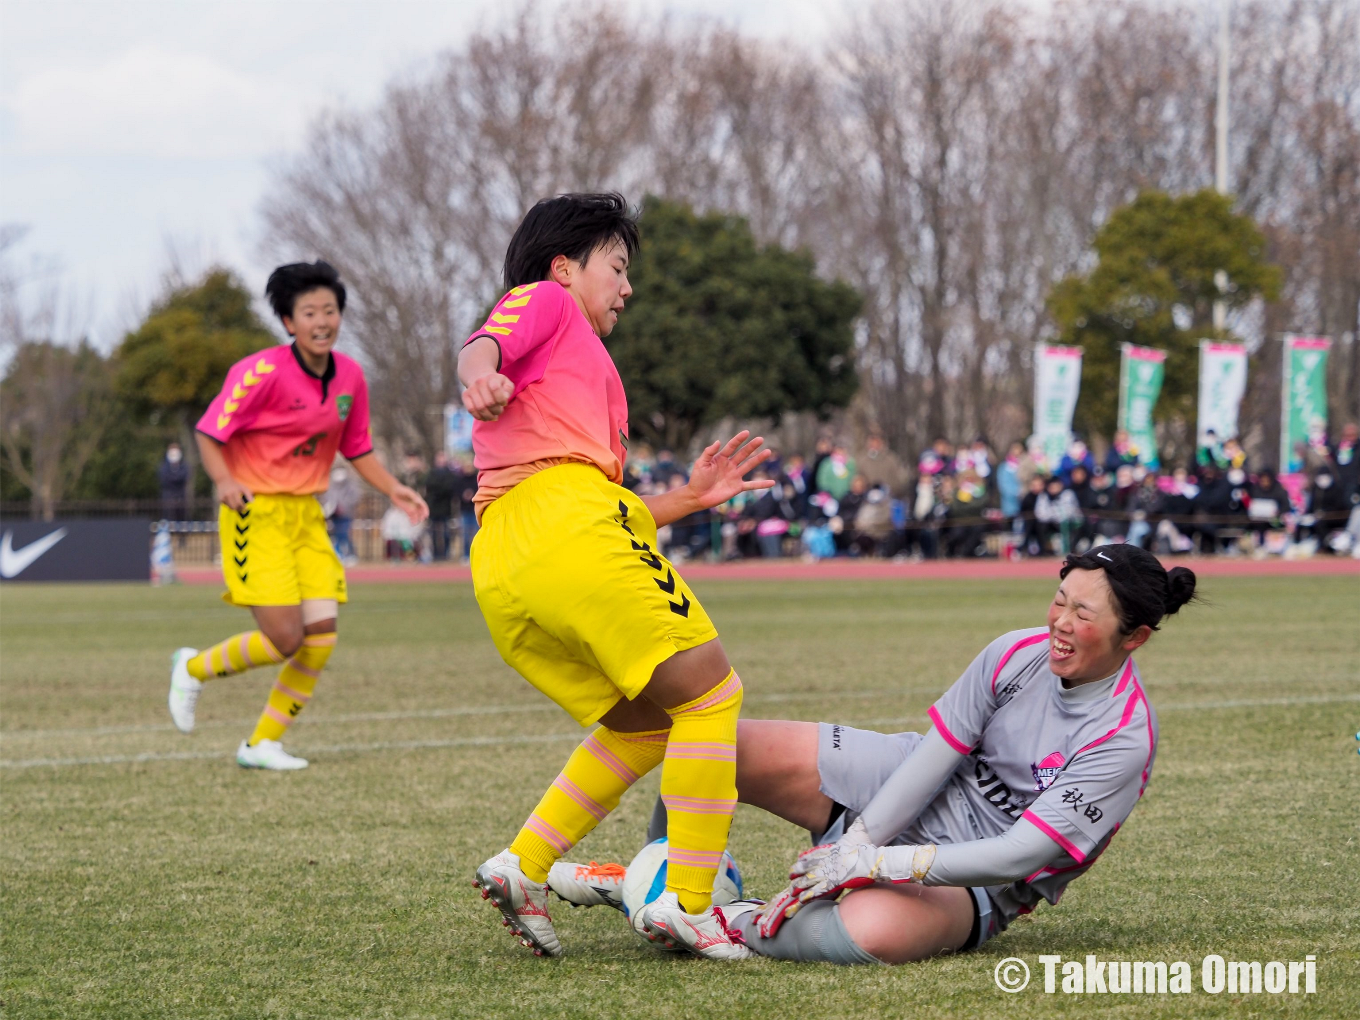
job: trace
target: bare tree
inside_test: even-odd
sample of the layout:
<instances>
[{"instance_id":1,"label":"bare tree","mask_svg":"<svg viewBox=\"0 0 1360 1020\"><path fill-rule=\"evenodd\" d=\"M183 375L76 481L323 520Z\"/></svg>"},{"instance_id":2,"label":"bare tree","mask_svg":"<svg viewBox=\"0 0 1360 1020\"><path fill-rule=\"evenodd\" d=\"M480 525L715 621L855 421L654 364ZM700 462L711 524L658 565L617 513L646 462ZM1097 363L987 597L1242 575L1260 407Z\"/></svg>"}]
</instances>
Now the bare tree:
<instances>
[{"instance_id":1,"label":"bare tree","mask_svg":"<svg viewBox=\"0 0 1360 1020\"><path fill-rule=\"evenodd\" d=\"M852 420L881 429L901 454L913 455L934 436L981 433L998 445L1028 432L1032 344L1052 334L1044 303L1052 282L1088 264L1092 236L1112 211L1148 187L1183 193L1213 180L1214 10L1205 0L1118 0L1033 6L1017 0L881 0L867 7L846 4L847 30L820 52L760 42L713 23L642 20L607 2L549 14L532 4L390 88L374 110L334 112L318 121L305 154L281 169L264 209L270 250L280 255L326 254L354 280L355 302L349 327L373 378L378 427L389 440L428 452L438 443L436 408L455 396L454 349L497 293L503 250L517 221L534 201L565 190L619 188L638 201L646 192L746 216L760 240L809 248L824 275L844 277L865 295L858 350L863 385ZM1360 401L1360 350L1354 340L1360 291L1357 91L1360 61L1356 0L1246 0L1234 20L1234 177L1242 208L1263 222L1288 279L1281 302L1234 321L1260 353L1270 329L1319 329L1342 339L1333 383L1338 408ZM1270 418L1260 370L1250 397L1256 418Z\"/></svg>"},{"instance_id":2,"label":"bare tree","mask_svg":"<svg viewBox=\"0 0 1360 1020\"><path fill-rule=\"evenodd\" d=\"M9 357L0 387L0 450L7 470L29 490L33 515L51 521L58 503L80 475L103 438L114 406L109 364L76 329L78 306L50 265L40 260L27 272L15 265L13 248L23 237L24 229L11 225L0 228L0 349Z\"/></svg>"}]
</instances>

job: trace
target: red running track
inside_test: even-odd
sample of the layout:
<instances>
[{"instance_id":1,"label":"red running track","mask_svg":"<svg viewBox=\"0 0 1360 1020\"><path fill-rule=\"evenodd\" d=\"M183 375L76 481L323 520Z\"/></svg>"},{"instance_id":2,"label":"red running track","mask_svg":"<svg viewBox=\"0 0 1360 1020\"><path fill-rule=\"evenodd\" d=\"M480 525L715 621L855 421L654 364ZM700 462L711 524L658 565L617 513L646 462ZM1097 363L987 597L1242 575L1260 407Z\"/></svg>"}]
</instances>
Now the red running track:
<instances>
[{"instance_id":1,"label":"red running track","mask_svg":"<svg viewBox=\"0 0 1360 1020\"><path fill-rule=\"evenodd\" d=\"M1060 562L1057 558L1011 562L996 560L949 560L918 563L840 559L810 563L789 560L777 562L745 561L728 564L689 563L681 567L686 580L807 580L952 579L969 580L1056 579ZM1189 557L1165 560L1166 564L1188 566L1202 577L1235 576L1300 576L1347 575L1360 578L1360 561L1338 557L1321 557L1295 561ZM352 584L470 582L470 571L466 566L402 564L398 565L364 565L348 568L347 577ZM222 585L222 575L217 568L186 568L178 572L180 580L185 584Z\"/></svg>"}]
</instances>

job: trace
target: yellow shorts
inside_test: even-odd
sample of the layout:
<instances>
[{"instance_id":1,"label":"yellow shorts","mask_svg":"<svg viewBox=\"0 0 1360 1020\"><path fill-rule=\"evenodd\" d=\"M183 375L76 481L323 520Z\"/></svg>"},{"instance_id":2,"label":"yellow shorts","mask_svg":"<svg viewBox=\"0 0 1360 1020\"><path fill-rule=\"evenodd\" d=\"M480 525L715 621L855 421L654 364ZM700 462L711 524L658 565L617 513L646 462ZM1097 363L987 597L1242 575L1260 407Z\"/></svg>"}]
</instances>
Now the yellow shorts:
<instances>
[{"instance_id":1,"label":"yellow shorts","mask_svg":"<svg viewBox=\"0 0 1360 1020\"><path fill-rule=\"evenodd\" d=\"M315 495L259 494L239 512L222 505L219 509L219 532L222 548L223 574L228 590L222 597L225 602L242 607L298 605L303 599L331 599L347 602L345 572L327 534L324 513Z\"/></svg>"},{"instance_id":2,"label":"yellow shorts","mask_svg":"<svg viewBox=\"0 0 1360 1020\"><path fill-rule=\"evenodd\" d=\"M584 726L591 725L622 698L637 698L657 666L675 653L704 643L718 636L709 617L671 564L656 551L656 523L637 495L609 481L596 467L569 463L535 473L487 506L470 552L475 593L497 648L505 661Z\"/></svg>"}]
</instances>

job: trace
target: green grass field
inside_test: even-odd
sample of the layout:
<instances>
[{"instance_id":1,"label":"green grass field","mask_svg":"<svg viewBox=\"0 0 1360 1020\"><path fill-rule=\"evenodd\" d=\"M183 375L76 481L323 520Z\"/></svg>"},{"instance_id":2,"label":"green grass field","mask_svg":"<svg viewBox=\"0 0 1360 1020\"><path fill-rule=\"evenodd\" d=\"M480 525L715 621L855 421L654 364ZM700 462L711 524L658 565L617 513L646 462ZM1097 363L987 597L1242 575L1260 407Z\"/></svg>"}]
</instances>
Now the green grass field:
<instances>
[{"instance_id":1,"label":"green grass field","mask_svg":"<svg viewBox=\"0 0 1360 1020\"><path fill-rule=\"evenodd\" d=\"M622 1017L626 1016L745 1017L1233 1016L1360 1016L1360 763L1354 735L1360 726L1360 586L1354 577L1209 580L1210 606L1191 607L1138 656L1162 724L1159 756L1149 791L1106 855L1054 908L1044 907L977 952L898 968L843 968L758 961L730 966L657 954L605 908L555 912L566 958L540 961L518 947L469 883L475 866L508 842L581 733L497 659L467 585L360 586L342 615L340 647L288 746L312 758L312 768L292 775L243 771L230 758L262 705L272 670L212 683L199 705L200 730L188 738L172 730L164 706L169 651L181 644L204 645L245 627L247 615L222 605L211 588L7 585L0 592L0 660L3 974L0 1013L8 1017ZM988 640L1007 629L1041 624L1052 586L1045 582L709 583L698 587L746 684L745 716L835 720L884 730L925 729L925 709ZM1190 961L1196 992L1177 996L1044 995L1036 957ZM1215 951L1232 961L1318 958L1317 995L1210 995L1200 990L1200 958ZM752 894L774 893L807 834L756 810L739 806L731 843ZM659 778L653 773L577 850L578 859L627 860L639 847ZM1027 960L1036 980L1014 997L994 987L993 966L1010 955Z\"/></svg>"}]
</instances>

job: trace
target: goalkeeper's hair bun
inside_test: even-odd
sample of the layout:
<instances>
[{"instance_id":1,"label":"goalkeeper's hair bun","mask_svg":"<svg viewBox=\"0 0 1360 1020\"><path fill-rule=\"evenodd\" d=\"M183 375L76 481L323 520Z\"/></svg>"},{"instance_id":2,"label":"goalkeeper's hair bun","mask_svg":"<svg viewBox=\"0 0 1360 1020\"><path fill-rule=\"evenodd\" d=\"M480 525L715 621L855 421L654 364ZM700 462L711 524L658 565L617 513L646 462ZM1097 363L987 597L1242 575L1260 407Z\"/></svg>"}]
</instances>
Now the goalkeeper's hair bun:
<instances>
[{"instance_id":1,"label":"goalkeeper's hair bun","mask_svg":"<svg viewBox=\"0 0 1360 1020\"><path fill-rule=\"evenodd\" d=\"M1193 571L1184 567L1174 567L1168 573L1167 581L1166 614L1170 615L1178 612L1180 608L1189 602L1196 600L1196 577Z\"/></svg>"},{"instance_id":2,"label":"goalkeeper's hair bun","mask_svg":"<svg viewBox=\"0 0 1360 1020\"><path fill-rule=\"evenodd\" d=\"M1064 579L1074 569L1103 571L1110 586L1123 632L1127 635L1143 625L1156 631L1164 617L1176 613L1187 603L1200 600L1196 594L1196 575L1186 567L1175 567L1168 572L1156 556L1138 546L1129 544L1113 544L1097 547L1083 554L1068 555L1059 575Z\"/></svg>"}]
</instances>

